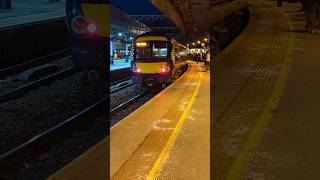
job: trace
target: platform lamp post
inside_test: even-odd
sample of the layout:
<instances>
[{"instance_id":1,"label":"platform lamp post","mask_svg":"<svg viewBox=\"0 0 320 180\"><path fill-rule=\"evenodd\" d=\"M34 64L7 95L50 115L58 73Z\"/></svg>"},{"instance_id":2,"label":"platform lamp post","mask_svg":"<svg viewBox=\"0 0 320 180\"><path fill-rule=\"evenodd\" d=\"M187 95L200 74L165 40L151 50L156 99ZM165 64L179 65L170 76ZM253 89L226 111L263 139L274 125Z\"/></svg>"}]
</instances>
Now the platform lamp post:
<instances>
[{"instance_id":1,"label":"platform lamp post","mask_svg":"<svg viewBox=\"0 0 320 180\"><path fill-rule=\"evenodd\" d=\"M110 36L110 64L114 64L113 57L113 38L111 34Z\"/></svg>"},{"instance_id":2,"label":"platform lamp post","mask_svg":"<svg viewBox=\"0 0 320 180\"><path fill-rule=\"evenodd\" d=\"M123 33L119 32L118 35L120 37L124 37L125 41L125 49L126 47L125 54L125 58L126 62L130 61L128 59L128 41L127 36Z\"/></svg>"}]
</instances>

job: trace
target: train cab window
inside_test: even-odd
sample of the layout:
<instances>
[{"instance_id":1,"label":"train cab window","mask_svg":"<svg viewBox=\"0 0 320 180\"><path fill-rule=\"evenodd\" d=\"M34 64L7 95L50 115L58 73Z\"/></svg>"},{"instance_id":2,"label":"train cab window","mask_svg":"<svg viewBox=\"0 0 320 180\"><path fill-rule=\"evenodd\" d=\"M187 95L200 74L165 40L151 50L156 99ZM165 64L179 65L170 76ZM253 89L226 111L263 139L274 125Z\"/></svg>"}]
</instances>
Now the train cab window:
<instances>
[{"instance_id":1,"label":"train cab window","mask_svg":"<svg viewBox=\"0 0 320 180\"><path fill-rule=\"evenodd\" d=\"M138 46L136 50L136 59L149 59L147 58L156 59L160 59L167 58L168 54L168 43L166 42L149 42L144 45Z\"/></svg>"},{"instance_id":2,"label":"train cab window","mask_svg":"<svg viewBox=\"0 0 320 180\"><path fill-rule=\"evenodd\" d=\"M138 47L136 50L136 58L138 59L142 59L151 58L151 51L150 47Z\"/></svg>"},{"instance_id":3,"label":"train cab window","mask_svg":"<svg viewBox=\"0 0 320 180\"><path fill-rule=\"evenodd\" d=\"M153 58L167 58L168 50L168 46L167 48L168 44L165 42L155 42L157 43L153 43L152 54L153 52Z\"/></svg>"}]
</instances>

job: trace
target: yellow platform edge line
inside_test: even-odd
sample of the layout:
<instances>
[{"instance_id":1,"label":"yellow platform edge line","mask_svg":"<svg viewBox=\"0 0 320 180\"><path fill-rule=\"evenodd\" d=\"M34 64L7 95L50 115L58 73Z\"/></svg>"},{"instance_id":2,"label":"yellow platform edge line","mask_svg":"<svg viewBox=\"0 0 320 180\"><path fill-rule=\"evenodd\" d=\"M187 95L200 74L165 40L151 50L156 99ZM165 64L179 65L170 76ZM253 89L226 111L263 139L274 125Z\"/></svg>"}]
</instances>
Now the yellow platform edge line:
<instances>
[{"instance_id":1,"label":"yellow platform edge line","mask_svg":"<svg viewBox=\"0 0 320 180\"><path fill-rule=\"evenodd\" d=\"M164 148L158 157L151 170L148 175L146 179L148 180L152 180L157 179L164 164L180 132L188 114L191 109L197 95L199 91L203 74L204 73L200 73L199 81L195 90L194 90L193 94L186 107L184 111L180 117L177 124L174 129L171 135Z\"/></svg>"},{"instance_id":2,"label":"yellow platform edge line","mask_svg":"<svg viewBox=\"0 0 320 180\"><path fill-rule=\"evenodd\" d=\"M238 155L227 175L226 180L236 180L241 179L242 174L245 172L246 168L247 160L251 157L251 153L255 151L262 138L264 131L268 124L272 119L274 115L270 112L277 107L280 101L285 88L286 83L288 78L288 73L292 59L291 56L293 53L293 48L295 43L294 36L291 32L289 36L288 48L286 56L284 63L284 69L285 73L281 73L276 81L274 89L268 102L264 110L248 138ZM279 8L275 8L282 14L287 17L289 27L292 31L293 27L288 16L282 12L281 12ZM261 1L264 3L274 7L273 5L267 2Z\"/></svg>"},{"instance_id":3,"label":"yellow platform edge line","mask_svg":"<svg viewBox=\"0 0 320 180\"><path fill-rule=\"evenodd\" d=\"M192 64L196 64L191 61L192 60L187 60L186 64L188 65L188 68L186 72L184 72L182 76L181 76L176 80L172 83L166 88L156 95L149 100L139 108L134 111L127 116L125 117L120 121L111 127L110 128L110 136L112 136L111 133L112 135L111 131L115 129L117 127L123 124L124 123L126 123L126 120L137 114L137 113L141 111L147 107L152 103L156 101L158 99L164 94L170 90L170 89L174 87L174 85L183 80L184 77L191 73L191 68Z\"/></svg>"}]
</instances>

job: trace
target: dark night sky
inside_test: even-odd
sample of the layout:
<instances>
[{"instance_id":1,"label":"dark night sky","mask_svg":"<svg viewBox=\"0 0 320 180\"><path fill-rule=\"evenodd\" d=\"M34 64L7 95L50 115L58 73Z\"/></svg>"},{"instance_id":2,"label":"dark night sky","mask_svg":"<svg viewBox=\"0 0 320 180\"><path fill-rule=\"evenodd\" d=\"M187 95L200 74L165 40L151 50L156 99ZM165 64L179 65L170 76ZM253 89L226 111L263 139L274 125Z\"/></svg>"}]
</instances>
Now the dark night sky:
<instances>
[{"instance_id":1,"label":"dark night sky","mask_svg":"<svg viewBox=\"0 0 320 180\"><path fill-rule=\"evenodd\" d=\"M112 4L118 7L130 15L161 15L164 13L162 13L155 7L152 4L149 0L111 0L111 4Z\"/></svg>"}]
</instances>

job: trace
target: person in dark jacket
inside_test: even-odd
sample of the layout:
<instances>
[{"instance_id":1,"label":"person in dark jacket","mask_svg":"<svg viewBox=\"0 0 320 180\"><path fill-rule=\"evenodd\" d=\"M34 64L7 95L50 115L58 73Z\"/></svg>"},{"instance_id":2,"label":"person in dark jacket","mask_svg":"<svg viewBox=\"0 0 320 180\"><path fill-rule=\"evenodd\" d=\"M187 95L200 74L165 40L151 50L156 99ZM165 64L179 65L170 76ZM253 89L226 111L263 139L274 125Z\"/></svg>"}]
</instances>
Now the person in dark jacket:
<instances>
[{"instance_id":1,"label":"person in dark jacket","mask_svg":"<svg viewBox=\"0 0 320 180\"><path fill-rule=\"evenodd\" d=\"M303 0L303 7L306 18L306 27L311 33L311 14L312 2L315 0Z\"/></svg>"},{"instance_id":2,"label":"person in dark jacket","mask_svg":"<svg viewBox=\"0 0 320 180\"><path fill-rule=\"evenodd\" d=\"M309 26L309 31L313 34L319 33L320 35L319 22L319 6L320 0L305 0L305 5L307 20L308 18L307 23L309 20L310 25Z\"/></svg>"},{"instance_id":3,"label":"person in dark jacket","mask_svg":"<svg viewBox=\"0 0 320 180\"><path fill-rule=\"evenodd\" d=\"M201 61L201 58L199 53L196 53L195 56L195 58L194 58L197 63Z\"/></svg>"}]
</instances>

